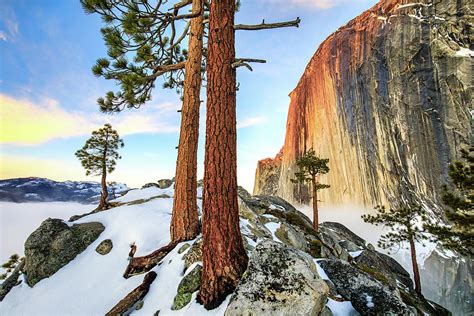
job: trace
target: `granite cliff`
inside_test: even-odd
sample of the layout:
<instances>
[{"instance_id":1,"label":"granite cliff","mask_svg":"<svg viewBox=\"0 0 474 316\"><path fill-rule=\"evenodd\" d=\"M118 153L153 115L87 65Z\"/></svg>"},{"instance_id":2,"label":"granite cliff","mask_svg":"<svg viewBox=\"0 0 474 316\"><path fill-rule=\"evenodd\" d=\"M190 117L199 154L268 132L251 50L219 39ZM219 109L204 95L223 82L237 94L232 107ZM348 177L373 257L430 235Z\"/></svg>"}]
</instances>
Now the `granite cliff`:
<instances>
[{"instance_id":1,"label":"granite cliff","mask_svg":"<svg viewBox=\"0 0 474 316\"><path fill-rule=\"evenodd\" d=\"M468 0L419 1L383 0L336 31L323 42L308 64L297 86L291 93L284 146L276 158L259 161L256 172L254 194L276 195L296 203L309 203L307 188L291 183L295 168L295 159L308 148L313 148L319 156L330 159L331 172L320 181L331 185L331 189L321 192L323 202L336 205L348 203L372 206L377 204L396 205L404 201L420 200L433 206L437 205L440 187L448 181L447 166L455 158L460 148L472 141L471 121L473 83L473 3Z\"/></svg>"}]
</instances>

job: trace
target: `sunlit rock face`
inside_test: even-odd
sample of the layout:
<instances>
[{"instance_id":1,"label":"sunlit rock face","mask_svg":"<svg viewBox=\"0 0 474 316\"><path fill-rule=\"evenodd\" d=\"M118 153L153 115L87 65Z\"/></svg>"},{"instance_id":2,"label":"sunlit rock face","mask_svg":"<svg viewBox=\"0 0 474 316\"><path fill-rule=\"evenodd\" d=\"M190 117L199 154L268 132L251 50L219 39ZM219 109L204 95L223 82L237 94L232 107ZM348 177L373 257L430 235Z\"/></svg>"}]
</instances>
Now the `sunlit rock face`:
<instances>
[{"instance_id":1,"label":"sunlit rock face","mask_svg":"<svg viewBox=\"0 0 474 316\"><path fill-rule=\"evenodd\" d=\"M455 158L461 147L469 143L471 138L471 117L473 86L473 6L470 0L416 1L383 0L338 30L323 42L309 63L297 86L291 93L284 146L275 159L265 159L258 163L253 194L273 194L294 202L306 203L310 199L306 188L290 183L295 171L295 159L311 146L320 157L329 158L331 171L319 180L331 185L330 189L321 191L321 200L326 203L335 204L355 203L370 206L377 204L396 205L403 201L422 200L436 204L441 185L448 181L447 166Z\"/></svg>"}]
</instances>

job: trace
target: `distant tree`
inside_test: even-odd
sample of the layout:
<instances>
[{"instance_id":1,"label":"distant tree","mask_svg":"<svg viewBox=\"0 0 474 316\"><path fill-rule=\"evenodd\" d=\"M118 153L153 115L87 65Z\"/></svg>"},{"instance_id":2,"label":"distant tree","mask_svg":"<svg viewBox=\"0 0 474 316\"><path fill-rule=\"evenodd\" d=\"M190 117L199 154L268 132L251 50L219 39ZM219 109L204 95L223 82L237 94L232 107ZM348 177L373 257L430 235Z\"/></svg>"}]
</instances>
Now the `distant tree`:
<instances>
[{"instance_id":1,"label":"distant tree","mask_svg":"<svg viewBox=\"0 0 474 316\"><path fill-rule=\"evenodd\" d=\"M428 240L429 236L424 232L423 225L430 224L430 218L428 213L420 206L402 207L400 208L387 210L384 206L376 206L377 215L372 215L368 214L361 216L364 221L372 224L385 226L390 228L390 232L382 235L378 242L378 246L384 249L389 249L397 246L401 246L403 242L408 242L410 251L415 284L415 289L416 293L422 296L420 275L417 261L415 243L421 243L423 246L423 241Z\"/></svg>"},{"instance_id":2,"label":"distant tree","mask_svg":"<svg viewBox=\"0 0 474 316\"><path fill-rule=\"evenodd\" d=\"M79 150L75 153L76 157L80 160L83 167L85 168L87 176L92 175L101 176L101 183L102 189L100 201L97 210L102 210L107 208L107 199L108 195L106 178L108 173L114 172L117 160L122 158L118 153L118 149L124 146L123 140L119 136L116 130L114 130L110 124L105 124L104 127L92 132L92 136L86 142L83 148Z\"/></svg>"},{"instance_id":3,"label":"distant tree","mask_svg":"<svg viewBox=\"0 0 474 316\"><path fill-rule=\"evenodd\" d=\"M449 175L455 187L455 190L449 190L445 185L442 195L442 201L449 208L445 210L445 215L449 221L449 225L427 225L426 229L435 236L435 240L439 241L445 248L456 251L464 255L473 255L474 251L474 156L472 155L474 148L472 145L469 150L461 149L461 157L463 161L456 161L449 166Z\"/></svg>"},{"instance_id":4,"label":"distant tree","mask_svg":"<svg viewBox=\"0 0 474 316\"><path fill-rule=\"evenodd\" d=\"M318 231L318 224L319 220L318 213L318 191L324 189L329 188L330 185L320 183L318 178L322 175L327 174L330 170L328 166L329 159L323 159L316 156L313 149L308 149L301 157L297 158L296 163L298 170L295 174L296 178L291 180L292 182L297 183L310 183L312 187L313 213L313 226L316 231Z\"/></svg>"}]
</instances>

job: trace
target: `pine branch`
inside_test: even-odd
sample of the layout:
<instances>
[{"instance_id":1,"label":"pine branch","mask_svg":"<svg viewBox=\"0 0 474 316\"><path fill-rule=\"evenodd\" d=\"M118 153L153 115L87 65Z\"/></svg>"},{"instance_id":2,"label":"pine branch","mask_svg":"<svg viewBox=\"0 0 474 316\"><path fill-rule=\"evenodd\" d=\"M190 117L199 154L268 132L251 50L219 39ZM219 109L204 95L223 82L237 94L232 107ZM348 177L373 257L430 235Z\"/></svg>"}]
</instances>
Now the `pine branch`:
<instances>
[{"instance_id":1,"label":"pine branch","mask_svg":"<svg viewBox=\"0 0 474 316\"><path fill-rule=\"evenodd\" d=\"M179 63L168 65L160 65L156 67L155 67L154 71L152 75L146 77L147 80L154 79L168 72L184 69L185 67L186 62L179 62Z\"/></svg>"},{"instance_id":2,"label":"pine branch","mask_svg":"<svg viewBox=\"0 0 474 316\"><path fill-rule=\"evenodd\" d=\"M235 68L241 67L243 66L247 68L251 71L253 71L252 67L248 64L253 62L256 63L266 63L266 60L261 59L243 58L236 58L234 63L232 63L232 68L237 69Z\"/></svg>"},{"instance_id":3,"label":"pine branch","mask_svg":"<svg viewBox=\"0 0 474 316\"><path fill-rule=\"evenodd\" d=\"M255 30L272 29L276 28L293 27L299 27L299 24L301 21L299 17L296 19L291 21L272 23L265 23L264 19L261 24L251 25L240 24L234 25L234 29L237 30Z\"/></svg>"}]
</instances>

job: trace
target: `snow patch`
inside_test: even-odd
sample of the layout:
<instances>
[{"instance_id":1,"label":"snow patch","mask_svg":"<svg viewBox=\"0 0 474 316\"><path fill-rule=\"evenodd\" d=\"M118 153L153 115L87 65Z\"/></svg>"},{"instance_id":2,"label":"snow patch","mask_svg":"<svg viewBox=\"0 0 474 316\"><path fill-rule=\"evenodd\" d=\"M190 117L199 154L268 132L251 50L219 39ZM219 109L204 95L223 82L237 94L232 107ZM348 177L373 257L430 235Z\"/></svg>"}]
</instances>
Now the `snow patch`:
<instances>
[{"instance_id":1,"label":"snow patch","mask_svg":"<svg viewBox=\"0 0 474 316\"><path fill-rule=\"evenodd\" d=\"M351 302L347 301L341 302L333 300L330 298L328 298L328 303L327 301L326 306L330 309L334 316L351 316L360 315L354 308Z\"/></svg>"},{"instance_id":2,"label":"snow patch","mask_svg":"<svg viewBox=\"0 0 474 316\"><path fill-rule=\"evenodd\" d=\"M317 270L318 273L321 278L321 279L326 280L330 280L326 273L325 272L319 264L319 261L321 261L321 259L313 259L314 263L316 264Z\"/></svg>"},{"instance_id":3,"label":"snow patch","mask_svg":"<svg viewBox=\"0 0 474 316\"><path fill-rule=\"evenodd\" d=\"M461 48L455 53L455 56L462 57L474 57L474 51L468 48L463 47L459 47Z\"/></svg>"},{"instance_id":4,"label":"snow patch","mask_svg":"<svg viewBox=\"0 0 474 316\"><path fill-rule=\"evenodd\" d=\"M349 252L349 253L353 258L357 258L364 250L358 250L360 251Z\"/></svg>"}]
</instances>

